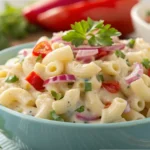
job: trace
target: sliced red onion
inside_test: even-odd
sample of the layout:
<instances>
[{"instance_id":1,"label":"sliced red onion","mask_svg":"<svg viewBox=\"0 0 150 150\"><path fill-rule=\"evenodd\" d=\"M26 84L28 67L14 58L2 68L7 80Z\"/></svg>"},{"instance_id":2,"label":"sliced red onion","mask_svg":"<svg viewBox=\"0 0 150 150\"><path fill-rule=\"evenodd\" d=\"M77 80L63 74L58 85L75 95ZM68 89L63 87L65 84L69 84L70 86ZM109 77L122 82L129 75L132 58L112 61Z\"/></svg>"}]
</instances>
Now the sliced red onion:
<instances>
[{"instance_id":1,"label":"sliced red onion","mask_svg":"<svg viewBox=\"0 0 150 150\"><path fill-rule=\"evenodd\" d=\"M98 49L94 49L94 51L92 48L88 50L79 50L76 56L77 59L88 57L94 56L94 55L98 54Z\"/></svg>"},{"instance_id":2,"label":"sliced red onion","mask_svg":"<svg viewBox=\"0 0 150 150\"><path fill-rule=\"evenodd\" d=\"M89 63L95 60L94 56L90 57L92 56L89 57L79 58L75 60L82 62L81 63L87 64L85 63Z\"/></svg>"},{"instance_id":3,"label":"sliced red onion","mask_svg":"<svg viewBox=\"0 0 150 150\"><path fill-rule=\"evenodd\" d=\"M76 118L82 121L90 121L99 120L101 118L98 116L87 116L84 114L80 113L76 113Z\"/></svg>"},{"instance_id":4,"label":"sliced red onion","mask_svg":"<svg viewBox=\"0 0 150 150\"><path fill-rule=\"evenodd\" d=\"M130 112L131 109L129 103L127 103L127 105L123 113L126 113Z\"/></svg>"},{"instance_id":5,"label":"sliced red onion","mask_svg":"<svg viewBox=\"0 0 150 150\"><path fill-rule=\"evenodd\" d=\"M135 63L134 65L134 69L131 74L126 77L125 76L125 81L129 84L130 84L134 81L139 79L139 77L140 79L143 74L143 66L139 63Z\"/></svg>"},{"instance_id":6,"label":"sliced red onion","mask_svg":"<svg viewBox=\"0 0 150 150\"><path fill-rule=\"evenodd\" d=\"M62 41L62 38L60 37L54 37L51 39L51 43Z\"/></svg>"},{"instance_id":7,"label":"sliced red onion","mask_svg":"<svg viewBox=\"0 0 150 150\"><path fill-rule=\"evenodd\" d=\"M70 74L63 74L65 75L54 76L56 77L51 77L48 79L44 81L44 85L56 83L69 82L75 82L76 80L75 76Z\"/></svg>"},{"instance_id":8,"label":"sliced red onion","mask_svg":"<svg viewBox=\"0 0 150 150\"><path fill-rule=\"evenodd\" d=\"M23 52L23 56L25 57L29 54L28 53L25 49Z\"/></svg>"},{"instance_id":9,"label":"sliced red onion","mask_svg":"<svg viewBox=\"0 0 150 150\"><path fill-rule=\"evenodd\" d=\"M98 51L105 50L106 51L110 51L121 50L125 48L125 44L121 43L119 44L118 44L110 46L85 46L87 45L83 46L75 47L71 48L75 51L84 50L93 50L98 49Z\"/></svg>"}]
</instances>

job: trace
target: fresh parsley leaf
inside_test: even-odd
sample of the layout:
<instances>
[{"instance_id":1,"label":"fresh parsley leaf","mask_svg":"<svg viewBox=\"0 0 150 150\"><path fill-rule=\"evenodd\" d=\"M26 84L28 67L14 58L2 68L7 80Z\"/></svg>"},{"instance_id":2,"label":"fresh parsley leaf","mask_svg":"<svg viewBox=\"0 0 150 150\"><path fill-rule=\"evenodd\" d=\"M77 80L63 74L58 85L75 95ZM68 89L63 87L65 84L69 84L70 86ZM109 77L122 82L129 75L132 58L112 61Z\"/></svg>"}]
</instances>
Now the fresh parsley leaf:
<instances>
[{"instance_id":1,"label":"fresh parsley leaf","mask_svg":"<svg viewBox=\"0 0 150 150\"><path fill-rule=\"evenodd\" d=\"M84 112L84 108L85 110L84 106L81 106L75 110L78 112Z\"/></svg>"},{"instance_id":2,"label":"fresh parsley leaf","mask_svg":"<svg viewBox=\"0 0 150 150\"><path fill-rule=\"evenodd\" d=\"M100 74L99 73L96 77L99 82L101 81L104 82L104 78L103 75Z\"/></svg>"},{"instance_id":3,"label":"fresh parsley leaf","mask_svg":"<svg viewBox=\"0 0 150 150\"><path fill-rule=\"evenodd\" d=\"M143 59L142 64L146 69L150 69L150 60L148 59Z\"/></svg>"},{"instance_id":4,"label":"fresh parsley leaf","mask_svg":"<svg viewBox=\"0 0 150 150\"><path fill-rule=\"evenodd\" d=\"M116 56L119 57L123 58L124 59L125 58L125 54L121 51L120 50L116 50L115 53Z\"/></svg>"},{"instance_id":5,"label":"fresh parsley leaf","mask_svg":"<svg viewBox=\"0 0 150 150\"><path fill-rule=\"evenodd\" d=\"M36 62L38 62L42 60L42 55L41 54L37 57Z\"/></svg>"},{"instance_id":6,"label":"fresh parsley leaf","mask_svg":"<svg viewBox=\"0 0 150 150\"><path fill-rule=\"evenodd\" d=\"M90 91L92 91L92 84L91 83L86 81L84 86L84 90L85 92Z\"/></svg>"},{"instance_id":7,"label":"fresh parsley leaf","mask_svg":"<svg viewBox=\"0 0 150 150\"><path fill-rule=\"evenodd\" d=\"M5 82L9 83L13 83L18 81L20 79L15 75L11 75L13 76L8 76L8 77Z\"/></svg>"},{"instance_id":8,"label":"fresh parsley leaf","mask_svg":"<svg viewBox=\"0 0 150 150\"><path fill-rule=\"evenodd\" d=\"M54 110L50 112L50 119L57 121L64 121L64 120L61 116L57 115L55 111Z\"/></svg>"},{"instance_id":9,"label":"fresh parsley leaf","mask_svg":"<svg viewBox=\"0 0 150 150\"><path fill-rule=\"evenodd\" d=\"M63 98L63 95L60 93L58 93L52 90L51 93L52 97L53 96L55 100L59 100Z\"/></svg>"},{"instance_id":10,"label":"fresh parsley leaf","mask_svg":"<svg viewBox=\"0 0 150 150\"><path fill-rule=\"evenodd\" d=\"M135 40L134 39L130 39L127 45L128 47L133 48L135 44Z\"/></svg>"},{"instance_id":11,"label":"fresh parsley leaf","mask_svg":"<svg viewBox=\"0 0 150 150\"><path fill-rule=\"evenodd\" d=\"M111 28L111 25L107 24L108 25L104 25L104 21L103 20L97 21L93 21L92 19L88 18L87 21L83 20L80 22L74 22L76 23L71 25L72 30L69 31L64 34L62 38L64 40L70 42L77 47L77 46L81 45L86 41L88 41L89 45L96 46L103 46L112 45L113 43L112 38L110 37L115 36L119 36L122 34L115 29L116 28Z\"/></svg>"}]
</instances>

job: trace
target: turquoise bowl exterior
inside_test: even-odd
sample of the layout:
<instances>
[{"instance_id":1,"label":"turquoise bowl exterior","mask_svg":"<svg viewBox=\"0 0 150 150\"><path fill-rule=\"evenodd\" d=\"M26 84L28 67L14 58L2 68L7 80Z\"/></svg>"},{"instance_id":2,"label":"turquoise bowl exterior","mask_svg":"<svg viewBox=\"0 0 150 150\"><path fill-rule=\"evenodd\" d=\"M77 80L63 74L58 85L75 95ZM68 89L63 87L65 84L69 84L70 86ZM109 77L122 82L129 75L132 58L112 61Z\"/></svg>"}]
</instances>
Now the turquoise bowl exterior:
<instances>
[{"instance_id":1,"label":"turquoise bowl exterior","mask_svg":"<svg viewBox=\"0 0 150 150\"><path fill-rule=\"evenodd\" d=\"M51 121L43 119L38 119L31 116L24 115L17 112L11 110L0 105L0 127L3 131L6 136L13 140L17 142L21 150L89 150L112 149L150 149L150 120L149 118L142 120L121 123L105 124L79 124ZM4 62L8 59L15 56L20 49L24 48L28 48L33 46L33 42L28 44L26 44L19 46L10 48L0 52L0 64L4 64Z\"/></svg>"}]
</instances>

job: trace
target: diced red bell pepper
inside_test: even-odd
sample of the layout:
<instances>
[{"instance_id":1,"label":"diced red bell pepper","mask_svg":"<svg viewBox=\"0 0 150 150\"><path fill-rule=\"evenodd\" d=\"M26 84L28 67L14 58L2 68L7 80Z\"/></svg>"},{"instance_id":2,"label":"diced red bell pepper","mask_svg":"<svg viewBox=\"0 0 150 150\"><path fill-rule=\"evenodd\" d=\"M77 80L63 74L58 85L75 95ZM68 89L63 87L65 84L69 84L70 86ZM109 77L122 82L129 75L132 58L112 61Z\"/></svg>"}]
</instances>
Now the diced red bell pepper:
<instances>
[{"instance_id":1,"label":"diced red bell pepper","mask_svg":"<svg viewBox=\"0 0 150 150\"><path fill-rule=\"evenodd\" d=\"M29 22L34 23L38 23L37 20L37 16L42 13L55 7L66 5L68 5L76 2L83 1L81 0L41 0L43 1L38 1L35 3L26 7L23 9L23 13L25 17Z\"/></svg>"},{"instance_id":2,"label":"diced red bell pepper","mask_svg":"<svg viewBox=\"0 0 150 150\"><path fill-rule=\"evenodd\" d=\"M105 20L105 23L108 23L123 33L123 35L129 34L129 33L133 31L132 23L131 22L130 11L133 5L137 3L139 1L137 0L90 0L92 1L82 2L76 3L71 5L59 7L52 9L40 14L38 17L38 22L44 27L51 30L57 31L70 29L70 24L72 24L76 21L79 21L83 19L86 20L88 16L89 17L94 20L99 20L101 19Z\"/></svg>"},{"instance_id":3,"label":"diced red bell pepper","mask_svg":"<svg viewBox=\"0 0 150 150\"><path fill-rule=\"evenodd\" d=\"M102 87L106 89L107 91L111 93L115 93L119 92L120 88L120 85L118 81L107 81L102 83Z\"/></svg>"},{"instance_id":4,"label":"diced red bell pepper","mask_svg":"<svg viewBox=\"0 0 150 150\"><path fill-rule=\"evenodd\" d=\"M39 91L44 90L44 85L43 87L44 81L38 74L37 75L34 71L32 72L26 77L26 81L28 81L35 89Z\"/></svg>"},{"instance_id":5,"label":"diced red bell pepper","mask_svg":"<svg viewBox=\"0 0 150 150\"><path fill-rule=\"evenodd\" d=\"M150 69L148 69L148 73L147 73L150 78Z\"/></svg>"},{"instance_id":6,"label":"diced red bell pepper","mask_svg":"<svg viewBox=\"0 0 150 150\"><path fill-rule=\"evenodd\" d=\"M53 50L52 49L50 45L47 41L43 41L39 43L34 47L32 54L35 56L37 56L41 55L43 59L48 53L49 53Z\"/></svg>"}]
</instances>

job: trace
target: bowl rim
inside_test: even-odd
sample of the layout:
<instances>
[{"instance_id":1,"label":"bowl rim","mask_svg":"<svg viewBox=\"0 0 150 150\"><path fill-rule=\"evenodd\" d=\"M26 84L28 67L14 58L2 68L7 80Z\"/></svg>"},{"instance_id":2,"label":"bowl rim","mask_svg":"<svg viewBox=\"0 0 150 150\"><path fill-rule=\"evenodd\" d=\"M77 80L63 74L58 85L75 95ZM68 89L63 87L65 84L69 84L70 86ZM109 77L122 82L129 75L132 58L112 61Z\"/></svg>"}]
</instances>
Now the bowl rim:
<instances>
[{"instance_id":1,"label":"bowl rim","mask_svg":"<svg viewBox=\"0 0 150 150\"><path fill-rule=\"evenodd\" d=\"M27 120L33 122L45 124L51 125L55 125L63 127L67 127L82 128L93 128L91 127L98 128L115 128L128 127L150 123L150 118L146 118L139 120L128 121L124 122L112 123L106 123L102 124L96 123L92 124L78 123L66 122L62 122L51 120L46 119L38 118L31 116L20 113L10 109L4 106L0 105L0 111L1 109L4 113L8 113L10 115L14 115L12 116L17 117L21 119L22 120ZM11 49L20 49L27 47L25 46L31 47L29 46L33 47L35 43L36 42L29 42L31 43L27 43L15 46L5 49L1 51L0 52L0 58L2 53L3 54L4 54L9 52L13 50Z\"/></svg>"},{"instance_id":2,"label":"bowl rim","mask_svg":"<svg viewBox=\"0 0 150 150\"><path fill-rule=\"evenodd\" d=\"M139 24L148 30L150 30L150 24L149 24L142 19L138 14L138 10L142 7L143 7L148 4L150 4L150 2L145 1L141 1L143 2L140 2L133 6L132 10L131 8L131 14L130 12L132 19L133 17L133 20L137 21L135 22Z\"/></svg>"}]
</instances>

